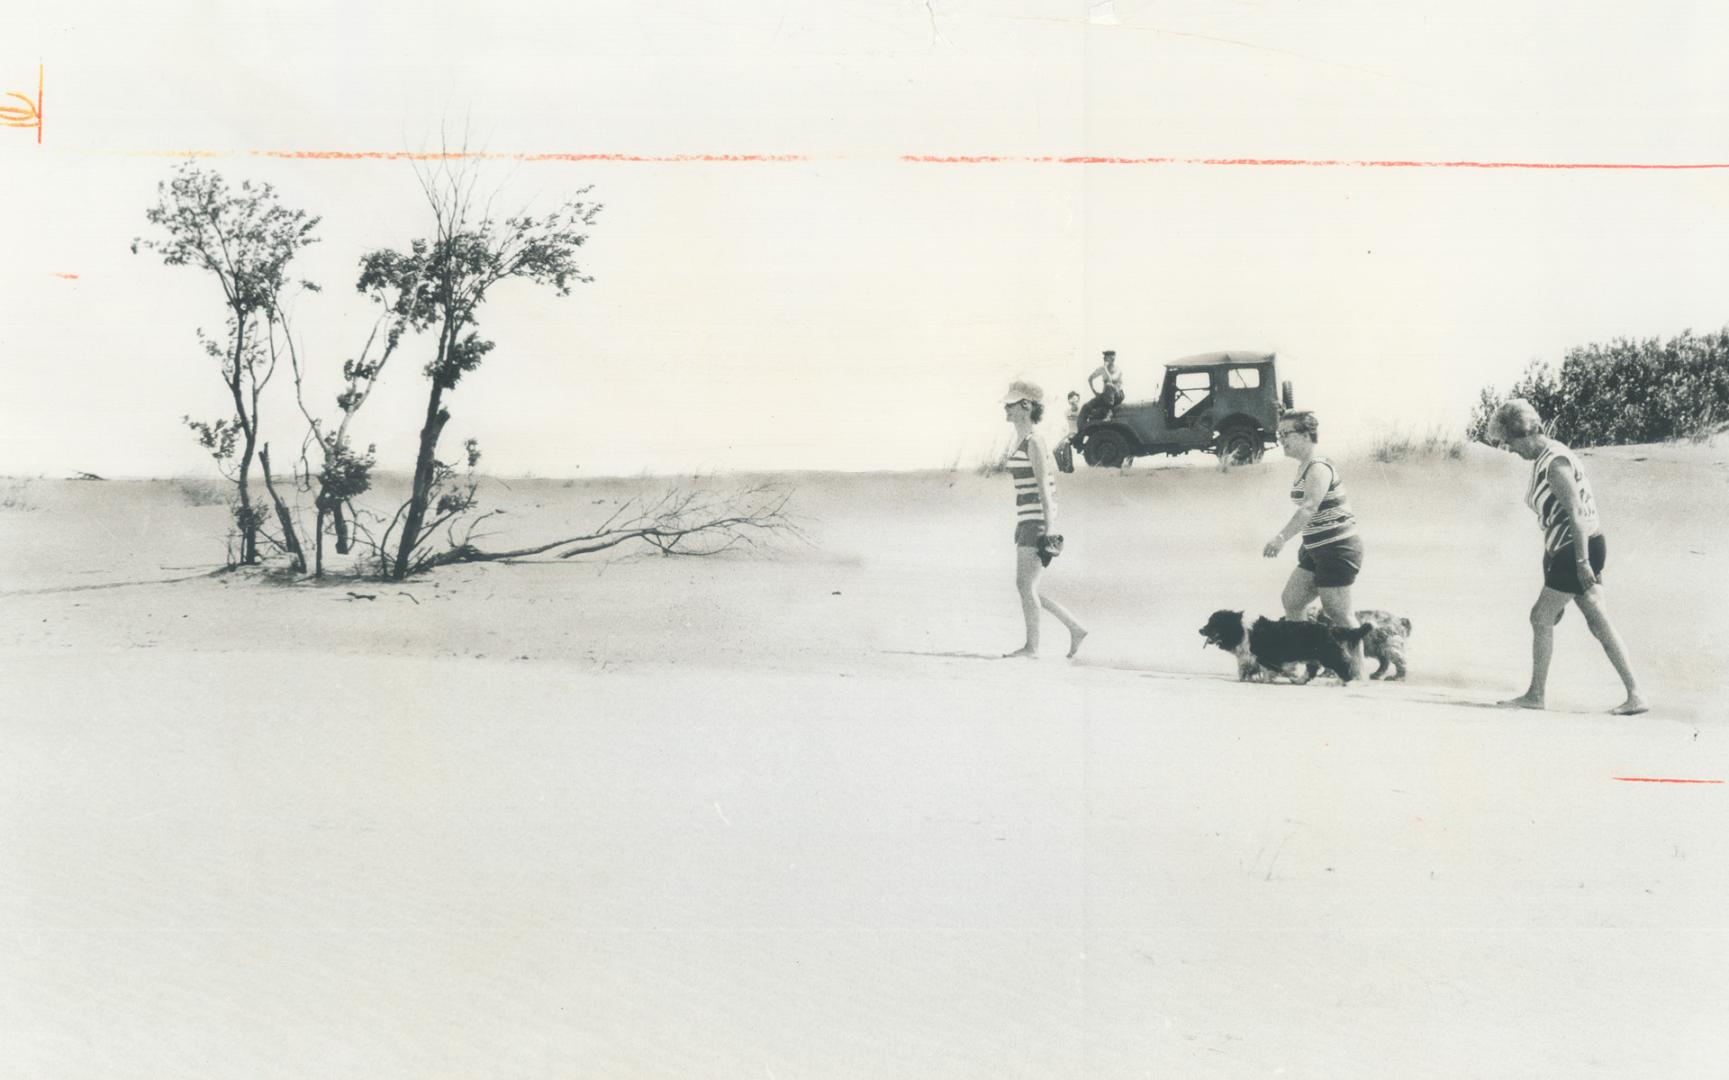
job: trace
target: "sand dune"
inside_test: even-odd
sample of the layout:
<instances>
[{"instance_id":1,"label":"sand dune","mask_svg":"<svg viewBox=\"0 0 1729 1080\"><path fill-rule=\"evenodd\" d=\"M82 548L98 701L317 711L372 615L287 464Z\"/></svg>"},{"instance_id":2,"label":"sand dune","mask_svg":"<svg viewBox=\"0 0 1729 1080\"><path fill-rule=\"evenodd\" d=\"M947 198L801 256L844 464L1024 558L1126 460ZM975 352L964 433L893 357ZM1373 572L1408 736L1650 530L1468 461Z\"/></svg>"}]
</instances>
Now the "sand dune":
<instances>
[{"instance_id":1,"label":"sand dune","mask_svg":"<svg viewBox=\"0 0 1729 1080\"><path fill-rule=\"evenodd\" d=\"M0 523L0 920L13 934L0 974L8 1076L1417 1077L1720 1077L1729 932L1729 784L1640 783L1616 778L1729 779L1724 561L1729 451L1688 446L1598 450L1590 459L1610 538L1609 595L1657 709L1631 721L1604 716L1620 685L1576 614L1562 624L1547 714L1484 708L1523 686L1540 538L1521 501L1522 463L1476 447L1462 460L1350 467L1369 550L1357 599L1415 622L1408 684L1245 686L1194 631L1216 606L1271 611L1293 555L1263 561L1258 547L1284 517L1288 466L1086 472L1062 480L1065 551L1047 582L1094 630L1079 660L1027 663L983 659L1018 644L1007 479L970 473L787 476L810 539L763 556L680 561L654 557L458 567L399 586L347 580L285 586L220 574L223 507L179 483L5 481ZM490 488L498 548L578 530L655 481L512 481Z\"/></svg>"}]
</instances>

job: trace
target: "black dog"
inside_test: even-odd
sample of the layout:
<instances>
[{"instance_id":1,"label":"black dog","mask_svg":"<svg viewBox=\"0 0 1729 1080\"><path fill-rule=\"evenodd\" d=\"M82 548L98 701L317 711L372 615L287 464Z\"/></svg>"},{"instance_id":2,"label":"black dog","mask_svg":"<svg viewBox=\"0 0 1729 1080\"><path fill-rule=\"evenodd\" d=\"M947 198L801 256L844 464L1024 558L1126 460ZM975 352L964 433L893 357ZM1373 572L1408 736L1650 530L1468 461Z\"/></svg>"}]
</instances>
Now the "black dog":
<instances>
[{"instance_id":1,"label":"black dog","mask_svg":"<svg viewBox=\"0 0 1729 1080\"><path fill-rule=\"evenodd\" d=\"M1307 621L1271 620L1261 617L1245 630L1244 612L1221 610L1214 612L1199 632L1204 638L1204 645L1211 644L1236 655L1240 681L1282 674L1294 682L1307 683L1320 667L1325 667L1345 683L1353 679L1352 648L1370 633L1371 628L1365 624L1353 630L1342 630ZM1296 673L1299 664L1306 672L1300 679Z\"/></svg>"}]
</instances>

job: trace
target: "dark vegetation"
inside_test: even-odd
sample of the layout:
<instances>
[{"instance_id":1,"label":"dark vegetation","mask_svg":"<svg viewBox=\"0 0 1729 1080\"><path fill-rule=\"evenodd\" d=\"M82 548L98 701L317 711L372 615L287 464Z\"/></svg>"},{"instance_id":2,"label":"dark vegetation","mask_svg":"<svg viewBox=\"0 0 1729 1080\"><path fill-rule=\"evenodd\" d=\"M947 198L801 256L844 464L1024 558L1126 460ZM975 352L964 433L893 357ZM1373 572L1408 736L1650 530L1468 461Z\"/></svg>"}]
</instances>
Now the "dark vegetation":
<instances>
[{"instance_id":1,"label":"dark vegetation","mask_svg":"<svg viewBox=\"0 0 1729 1080\"><path fill-rule=\"evenodd\" d=\"M1687 330L1670 339L1621 340L1569 349L1558 370L1548 363L1533 362L1505 394L1487 386L1482 390L1465 432L1471 441L1485 441L1489 419L1504 400L1519 396L1529 401L1550 425L1552 436L1572 446L1616 445L1685 439L1702 440L1724 429L1729 419L1729 328L1702 336Z\"/></svg>"}]
</instances>

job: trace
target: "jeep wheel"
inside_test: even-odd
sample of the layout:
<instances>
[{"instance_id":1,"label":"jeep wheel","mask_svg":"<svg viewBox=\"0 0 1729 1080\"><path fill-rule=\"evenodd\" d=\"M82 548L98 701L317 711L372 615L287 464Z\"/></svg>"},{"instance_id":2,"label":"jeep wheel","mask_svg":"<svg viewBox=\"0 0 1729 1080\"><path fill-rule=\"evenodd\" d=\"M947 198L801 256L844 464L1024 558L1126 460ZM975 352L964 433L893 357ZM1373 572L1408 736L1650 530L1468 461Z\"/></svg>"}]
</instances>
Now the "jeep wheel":
<instances>
[{"instance_id":1,"label":"jeep wheel","mask_svg":"<svg viewBox=\"0 0 1729 1080\"><path fill-rule=\"evenodd\" d=\"M1261 459L1263 451L1263 446L1256 430L1247 426L1235 426L1222 432L1218 441L1217 450L1221 463L1230 466L1251 464Z\"/></svg>"},{"instance_id":2,"label":"jeep wheel","mask_svg":"<svg viewBox=\"0 0 1729 1080\"><path fill-rule=\"evenodd\" d=\"M1106 429L1088 435L1085 442L1083 454L1086 461L1090 466L1109 467L1120 467L1124 460L1131 456L1131 449L1125 436L1118 431Z\"/></svg>"}]
</instances>

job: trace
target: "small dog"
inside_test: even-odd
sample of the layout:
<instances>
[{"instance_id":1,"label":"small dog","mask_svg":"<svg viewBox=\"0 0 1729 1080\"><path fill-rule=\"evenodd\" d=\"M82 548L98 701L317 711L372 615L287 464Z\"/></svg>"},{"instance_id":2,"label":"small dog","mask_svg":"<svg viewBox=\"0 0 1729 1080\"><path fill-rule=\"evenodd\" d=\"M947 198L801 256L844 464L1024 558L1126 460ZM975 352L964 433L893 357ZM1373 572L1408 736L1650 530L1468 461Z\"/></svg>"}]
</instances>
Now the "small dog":
<instances>
[{"instance_id":1,"label":"small dog","mask_svg":"<svg viewBox=\"0 0 1729 1080\"><path fill-rule=\"evenodd\" d=\"M1359 624L1370 627L1370 632L1364 640L1364 653L1366 658L1378 660L1379 666L1369 677L1378 680L1385 677L1390 681L1405 680L1407 642L1412 632L1412 622L1407 618L1398 618L1383 610L1367 609L1354 612ZM1311 615L1312 619L1322 625L1331 625L1331 621L1322 610L1317 609ZM1385 674L1389 666L1394 667L1394 674L1389 677Z\"/></svg>"},{"instance_id":2,"label":"small dog","mask_svg":"<svg viewBox=\"0 0 1729 1080\"><path fill-rule=\"evenodd\" d=\"M1372 632L1366 624L1354 630L1343 630L1308 621L1270 620L1262 616L1246 627L1243 611L1218 610L1213 613L1199 632L1204 638L1203 647L1209 643L1236 656L1240 681L1283 675L1298 684L1307 683L1322 666L1347 683L1353 678L1351 648ZM1300 679L1297 672L1300 666L1305 672Z\"/></svg>"}]
</instances>

